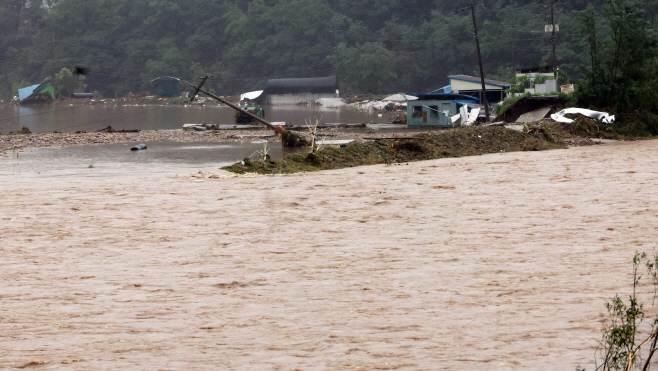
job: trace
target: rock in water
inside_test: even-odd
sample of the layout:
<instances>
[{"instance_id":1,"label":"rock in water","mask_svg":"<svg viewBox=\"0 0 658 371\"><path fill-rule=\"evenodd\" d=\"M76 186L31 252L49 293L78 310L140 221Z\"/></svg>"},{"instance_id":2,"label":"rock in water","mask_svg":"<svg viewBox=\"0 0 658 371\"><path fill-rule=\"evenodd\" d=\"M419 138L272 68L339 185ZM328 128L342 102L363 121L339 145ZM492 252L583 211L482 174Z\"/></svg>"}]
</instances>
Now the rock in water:
<instances>
[{"instance_id":1,"label":"rock in water","mask_svg":"<svg viewBox=\"0 0 658 371\"><path fill-rule=\"evenodd\" d=\"M134 151L143 150L147 149L147 145L143 143L141 144L139 144L131 148L131 151Z\"/></svg>"}]
</instances>

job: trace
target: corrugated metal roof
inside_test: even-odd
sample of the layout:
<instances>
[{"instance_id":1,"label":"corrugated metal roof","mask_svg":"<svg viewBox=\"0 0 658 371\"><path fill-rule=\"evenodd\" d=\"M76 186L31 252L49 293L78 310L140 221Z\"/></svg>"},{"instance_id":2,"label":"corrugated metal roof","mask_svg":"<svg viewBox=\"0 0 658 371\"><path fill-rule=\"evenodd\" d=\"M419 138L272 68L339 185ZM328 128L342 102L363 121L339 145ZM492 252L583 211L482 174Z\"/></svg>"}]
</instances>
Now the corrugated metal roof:
<instances>
[{"instance_id":1,"label":"corrugated metal roof","mask_svg":"<svg viewBox=\"0 0 658 371\"><path fill-rule=\"evenodd\" d=\"M460 94L452 93L407 93L407 95L418 97L419 100L435 100L458 101L465 101L479 103L479 99L475 97Z\"/></svg>"},{"instance_id":2,"label":"corrugated metal roof","mask_svg":"<svg viewBox=\"0 0 658 371\"><path fill-rule=\"evenodd\" d=\"M480 78L467 75L455 75L451 76L448 76L449 79L453 79L466 81L478 83L481 83L482 80ZM512 84L500 81L492 80L488 79L484 79L485 84L503 87L508 87L512 86Z\"/></svg>"}]
</instances>

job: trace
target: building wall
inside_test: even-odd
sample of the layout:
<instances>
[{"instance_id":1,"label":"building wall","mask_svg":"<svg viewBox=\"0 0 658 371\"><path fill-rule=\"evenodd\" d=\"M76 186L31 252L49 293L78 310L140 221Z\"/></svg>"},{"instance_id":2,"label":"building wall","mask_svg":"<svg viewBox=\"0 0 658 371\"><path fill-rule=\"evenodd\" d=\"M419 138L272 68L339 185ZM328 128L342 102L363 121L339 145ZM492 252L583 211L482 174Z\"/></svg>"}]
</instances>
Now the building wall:
<instances>
[{"instance_id":1,"label":"building wall","mask_svg":"<svg viewBox=\"0 0 658 371\"><path fill-rule=\"evenodd\" d=\"M452 127L452 122L449 118L458 113L456 103L449 101L427 100L416 100L412 101L407 101L407 124L411 126L445 126Z\"/></svg>"},{"instance_id":2,"label":"building wall","mask_svg":"<svg viewBox=\"0 0 658 371\"><path fill-rule=\"evenodd\" d=\"M302 103L309 104L314 104L318 99L323 98L337 98L340 96L338 94L324 93L315 94L307 93L300 93L296 94L274 94L268 95L265 99L265 104L278 105L293 105Z\"/></svg>"},{"instance_id":3,"label":"building wall","mask_svg":"<svg viewBox=\"0 0 658 371\"><path fill-rule=\"evenodd\" d=\"M459 93L459 90L482 90L481 82L473 82L454 79L450 79L450 84L451 88L454 93ZM499 86L490 85L485 83L486 90L503 90L503 88Z\"/></svg>"},{"instance_id":4,"label":"building wall","mask_svg":"<svg viewBox=\"0 0 658 371\"><path fill-rule=\"evenodd\" d=\"M552 79L555 77L554 76L553 72L545 73L524 73L516 72L516 77L519 78L525 76L531 81L533 81L536 77L540 76L544 76L548 78L548 79Z\"/></svg>"}]
</instances>

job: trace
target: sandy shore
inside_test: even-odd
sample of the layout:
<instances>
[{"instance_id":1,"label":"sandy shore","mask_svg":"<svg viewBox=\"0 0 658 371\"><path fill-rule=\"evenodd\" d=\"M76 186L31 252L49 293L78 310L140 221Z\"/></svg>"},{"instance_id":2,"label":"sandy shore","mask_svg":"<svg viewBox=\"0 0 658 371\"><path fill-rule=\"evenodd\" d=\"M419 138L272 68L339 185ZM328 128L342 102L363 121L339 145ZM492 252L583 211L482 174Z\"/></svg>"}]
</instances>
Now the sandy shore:
<instances>
[{"instance_id":1,"label":"sandy shore","mask_svg":"<svg viewBox=\"0 0 658 371\"><path fill-rule=\"evenodd\" d=\"M382 165L305 174L200 180L189 176L195 169L181 169L182 177L60 177L19 185L0 179L0 368L32 366L36 369L108 370L125 369L182 370L292 370L455 369L472 370L573 370L577 363L591 369L605 298L630 292L630 261L635 250L651 251L658 239L658 194L658 141L640 141L539 152L508 153L389 166ZM644 297L654 288L640 285Z\"/></svg>"}]
</instances>

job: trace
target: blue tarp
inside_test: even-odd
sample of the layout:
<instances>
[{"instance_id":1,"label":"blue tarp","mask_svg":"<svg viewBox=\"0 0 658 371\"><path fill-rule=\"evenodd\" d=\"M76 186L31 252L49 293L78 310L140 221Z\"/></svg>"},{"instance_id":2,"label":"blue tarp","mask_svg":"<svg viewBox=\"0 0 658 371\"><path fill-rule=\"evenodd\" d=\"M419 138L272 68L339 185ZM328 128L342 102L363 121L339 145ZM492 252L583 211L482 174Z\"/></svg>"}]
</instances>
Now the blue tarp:
<instances>
[{"instance_id":1,"label":"blue tarp","mask_svg":"<svg viewBox=\"0 0 658 371\"><path fill-rule=\"evenodd\" d=\"M429 93L452 93L451 86L449 85L447 85L439 89L435 90Z\"/></svg>"},{"instance_id":2,"label":"blue tarp","mask_svg":"<svg viewBox=\"0 0 658 371\"><path fill-rule=\"evenodd\" d=\"M22 101L27 98L31 96L33 93L41 84L35 84L37 85L32 85L32 86L21 89L18 90L19 94L19 100Z\"/></svg>"}]
</instances>

